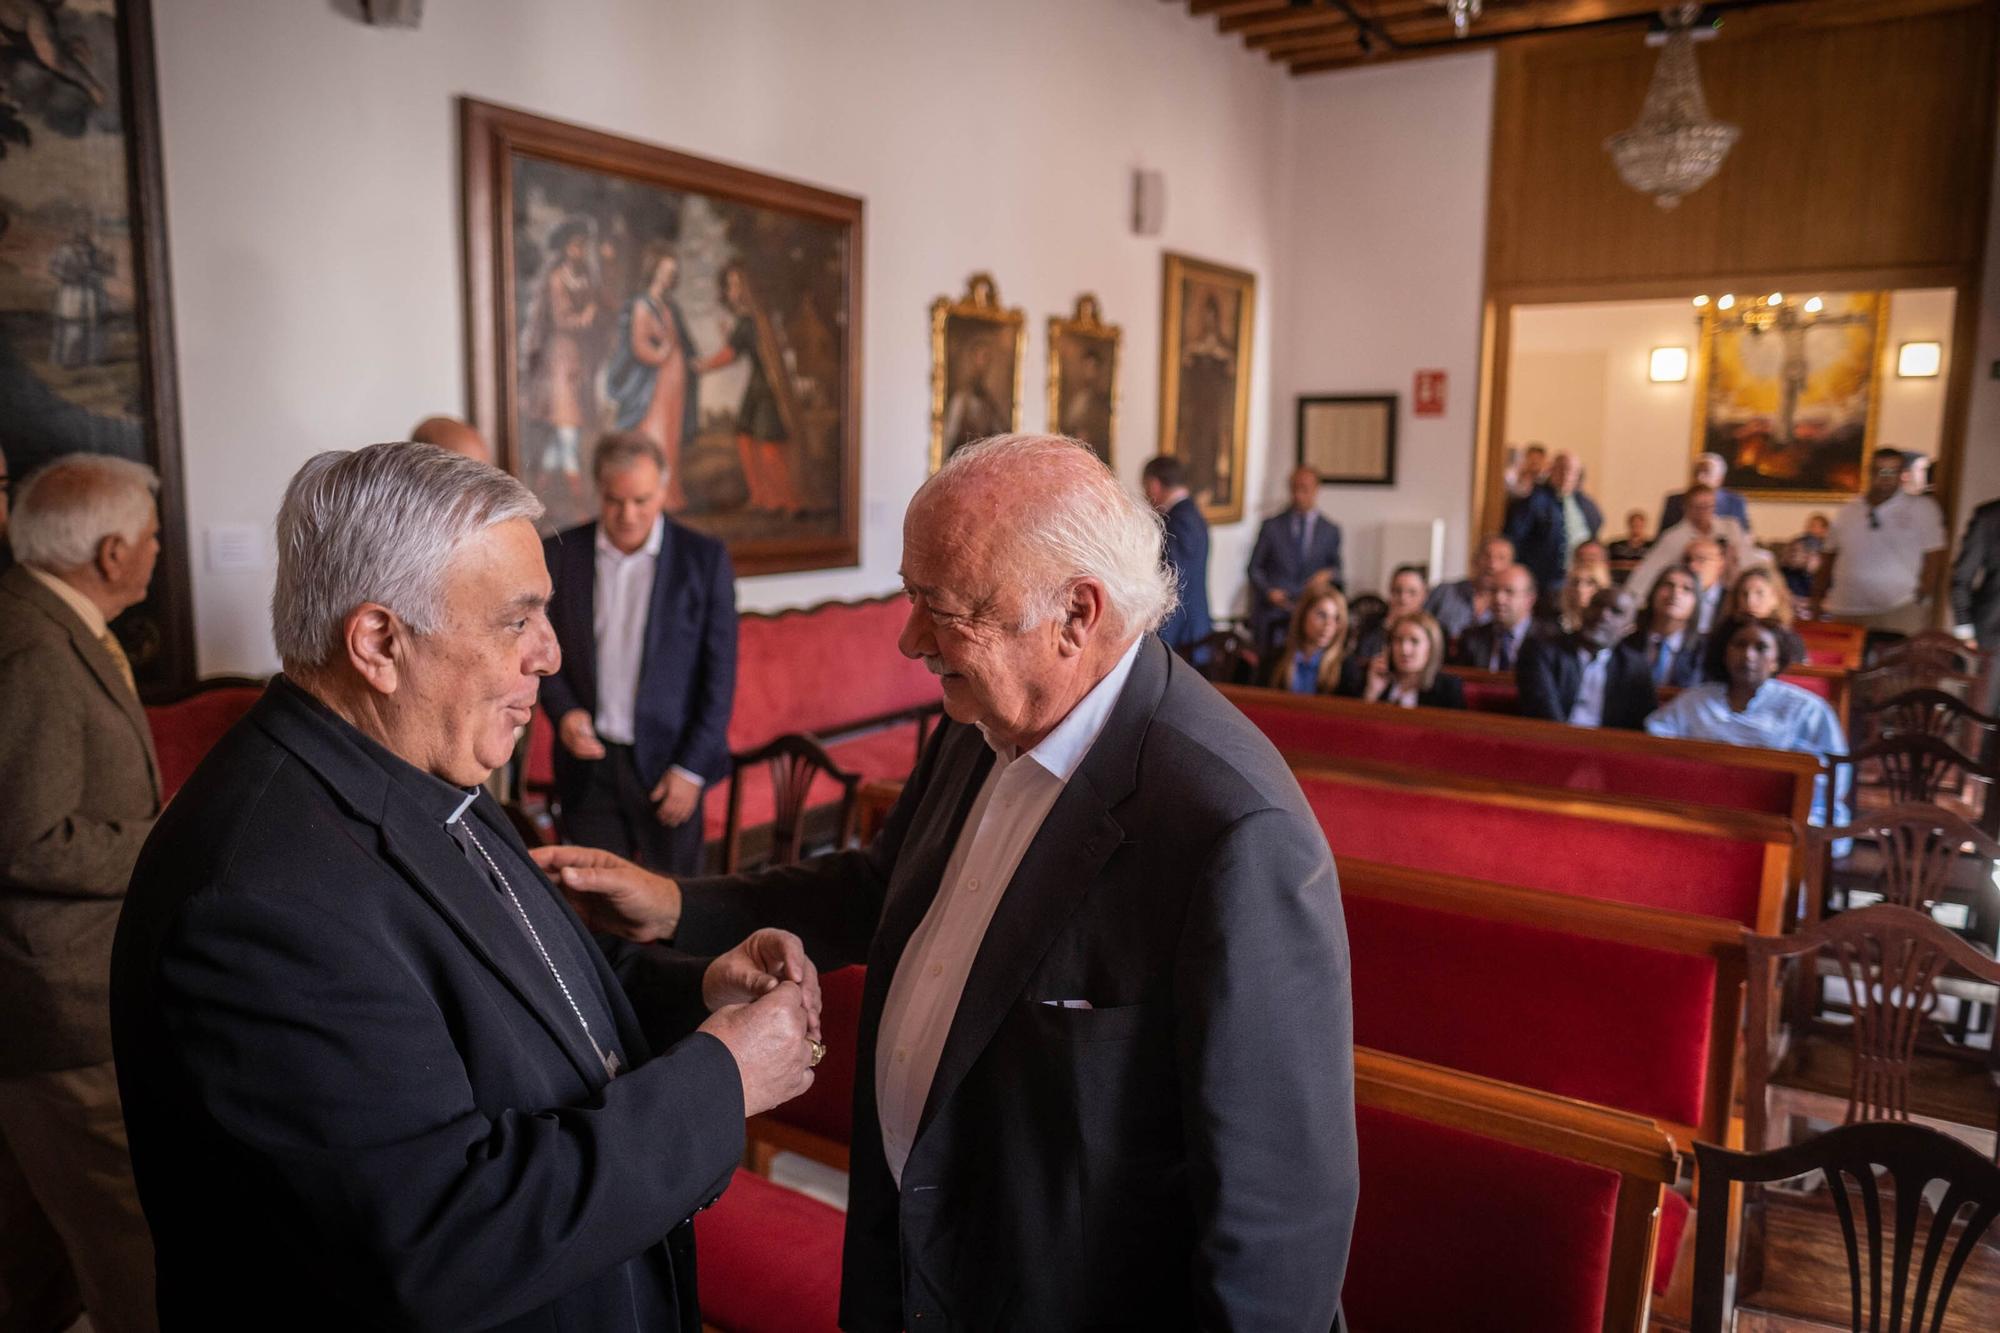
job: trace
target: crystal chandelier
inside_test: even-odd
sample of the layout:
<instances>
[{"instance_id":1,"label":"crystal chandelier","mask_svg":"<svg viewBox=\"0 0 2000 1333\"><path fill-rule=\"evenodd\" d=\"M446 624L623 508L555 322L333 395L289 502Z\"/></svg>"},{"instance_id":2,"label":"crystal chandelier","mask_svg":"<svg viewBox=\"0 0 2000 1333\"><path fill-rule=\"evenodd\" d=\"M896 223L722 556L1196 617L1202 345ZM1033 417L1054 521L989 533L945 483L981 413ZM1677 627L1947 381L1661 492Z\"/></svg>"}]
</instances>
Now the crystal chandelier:
<instances>
[{"instance_id":1,"label":"crystal chandelier","mask_svg":"<svg viewBox=\"0 0 2000 1333\"><path fill-rule=\"evenodd\" d=\"M1651 195L1662 209L1674 209L1681 198L1711 180L1741 133L1738 127L1710 119L1697 71L1691 29L1701 6L1686 2L1661 11L1668 31L1638 122L1631 128L1604 141L1622 179L1633 189Z\"/></svg>"},{"instance_id":2,"label":"crystal chandelier","mask_svg":"<svg viewBox=\"0 0 2000 1333\"><path fill-rule=\"evenodd\" d=\"M1445 10L1452 22L1456 36L1461 38L1465 36L1471 22L1482 16L1482 0L1433 0L1439 7Z\"/></svg>"}]
</instances>

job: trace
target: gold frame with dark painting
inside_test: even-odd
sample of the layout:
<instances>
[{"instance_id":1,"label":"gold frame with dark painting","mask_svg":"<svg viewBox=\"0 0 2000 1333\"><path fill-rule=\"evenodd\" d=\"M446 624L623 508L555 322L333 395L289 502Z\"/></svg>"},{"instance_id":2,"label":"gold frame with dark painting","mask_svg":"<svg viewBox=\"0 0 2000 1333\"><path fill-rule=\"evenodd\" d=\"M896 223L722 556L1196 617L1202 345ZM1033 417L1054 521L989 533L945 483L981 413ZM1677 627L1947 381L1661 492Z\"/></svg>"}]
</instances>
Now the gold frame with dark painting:
<instances>
[{"instance_id":1,"label":"gold frame with dark painting","mask_svg":"<svg viewBox=\"0 0 2000 1333\"><path fill-rule=\"evenodd\" d=\"M57 456L75 452L108 454L146 463L158 472L161 552L147 598L112 622L144 700L163 703L185 694L196 675L150 4L145 0L114 0L85 7L56 0L23 5L25 27L0 26L0 263L0 437L14 485Z\"/></svg>"},{"instance_id":2,"label":"gold frame with dark painting","mask_svg":"<svg viewBox=\"0 0 2000 1333\"><path fill-rule=\"evenodd\" d=\"M1228 523L1242 519L1257 280L1252 273L1169 252L1163 255L1160 439L1158 452L1180 458L1187 471L1189 488L1209 523Z\"/></svg>"},{"instance_id":3,"label":"gold frame with dark painting","mask_svg":"<svg viewBox=\"0 0 2000 1333\"><path fill-rule=\"evenodd\" d=\"M952 452L975 440L1019 430L1025 319L1022 309L1002 309L993 276L981 271L969 277L965 294L956 300L940 296L931 306L932 365L929 464L934 474Z\"/></svg>"},{"instance_id":4,"label":"gold frame with dark painting","mask_svg":"<svg viewBox=\"0 0 2000 1333\"><path fill-rule=\"evenodd\" d=\"M1089 445L1108 466L1112 464L1117 418L1118 380L1122 338L1121 326L1103 323L1096 295L1087 292L1078 296L1070 317L1051 316L1048 321L1048 420L1051 431L1079 440Z\"/></svg>"},{"instance_id":5,"label":"gold frame with dark painting","mask_svg":"<svg viewBox=\"0 0 2000 1333\"><path fill-rule=\"evenodd\" d=\"M863 201L859 198L470 99L461 99L470 380L474 419L494 440L501 463L530 484L549 507L548 526L561 527L595 515L589 450L608 431L637 430L654 438L670 459L668 509L678 521L726 541L739 574L854 566L858 562Z\"/></svg>"}]
</instances>

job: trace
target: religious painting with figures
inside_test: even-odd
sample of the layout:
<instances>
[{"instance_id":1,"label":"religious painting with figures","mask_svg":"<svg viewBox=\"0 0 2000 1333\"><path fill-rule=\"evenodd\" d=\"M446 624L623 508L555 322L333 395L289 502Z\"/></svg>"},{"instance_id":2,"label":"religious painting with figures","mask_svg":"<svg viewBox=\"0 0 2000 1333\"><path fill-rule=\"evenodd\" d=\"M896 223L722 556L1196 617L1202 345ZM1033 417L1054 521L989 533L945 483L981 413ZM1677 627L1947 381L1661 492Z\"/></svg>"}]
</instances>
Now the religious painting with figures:
<instances>
[{"instance_id":1,"label":"religious painting with figures","mask_svg":"<svg viewBox=\"0 0 2000 1333\"><path fill-rule=\"evenodd\" d=\"M739 570L752 573L853 564L857 545L860 200L467 100L465 110L469 271L474 274L473 358L478 417L494 431L502 459L547 503L549 527L565 526L595 516L591 446L609 432L638 431L655 440L667 458L667 509L672 517L726 541Z\"/></svg>"},{"instance_id":2,"label":"religious painting with figures","mask_svg":"<svg viewBox=\"0 0 2000 1333\"><path fill-rule=\"evenodd\" d=\"M955 301L940 296L932 305L932 404L930 438L930 471L935 472L954 451L977 440L1018 430L1024 319L1021 309L1002 309L993 277L985 272L970 276L965 294Z\"/></svg>"},{"instance_id":3,"label":"religious painting with figures","mask_svg":"<svg viewBox=\"0 0 2000 1333\"><path fill-rule=\"evenodd\" d=\"M16 483L49 460L75 451L108 454L148 464L161 475L162 556L148 597L114 624L143 693L171 692L193 677L193 667L159 183L157 114L154 104L149 6L137 0L0 0L0 440Z\"/></svg>"},{"instance_id":4,"label":"religious painting with figures","mask_svg":"<svg viewBox=\"0 0 2000 1333\"><path fill-rule=\"evenodd\" d=\"M1728 462L1726 485L1751 496L1776 500L1836 500L1857 494L1865 485L1864 458L1872 445L1877 407L1880 351L1888 298L1882 293L1848 293L1796 296L1781 293L1771 297L1723 297L1703 307L1693 450L1717 453Z\"/></svg>"},{"instance_id":5,"label":"religious painting with figures","mask_svg":"<svg viewBox=\"0 0 2000 1333\"><path fill-rule=\"evenodd\" d=\"M1051 317L1048 322L1048 417L1052 431L1085 442L1107 465L1111 463L1115 429L1121 328L1103 323L1096 296L1086 293L1078 297L1070 318Z\"/></svg>"},{"instance_id":6,"label":"religious painting with figures","mask_svg":"<svg viewBox=\"0 0 2000 1333\"><path fill-rule=\"evenodd\" d=\"M1244 272L1170 253L1164 256L1160 452L1181 458L1190 489L1209 522L1235 522L1242 516L1256 277Z\"/></svg>"}]
</instances>

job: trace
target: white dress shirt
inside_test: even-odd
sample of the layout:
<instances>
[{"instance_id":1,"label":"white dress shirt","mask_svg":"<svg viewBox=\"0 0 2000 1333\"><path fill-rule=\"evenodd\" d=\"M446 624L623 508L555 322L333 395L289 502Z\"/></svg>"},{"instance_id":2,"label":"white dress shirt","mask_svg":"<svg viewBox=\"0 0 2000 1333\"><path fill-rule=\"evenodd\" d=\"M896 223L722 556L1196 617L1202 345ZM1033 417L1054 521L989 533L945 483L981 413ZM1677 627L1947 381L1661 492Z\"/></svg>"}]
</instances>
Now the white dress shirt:
<instances>
[{"instance_id":1,"label":"white dress shirt","mask_svg":"<svg viewBox=\"0 0 2000 1333\"><path fill-rule=\"evenodd\" d=\"M1584 669L1577 696L1567 720L1572 725L1598 727L1602 721L1608 666L1612 649L1605 648L1583 657Z\"/></svg>"},{"instance_id":2,"label":"white dress shirt","mask_svg":"<svg viewBox=\"0 0 2000 1333\"><path fill-rule=\"evenodd\" d=\"M599 740L630 746L636 737L636 704L651 597L658 557L664 544L664 517L657 519L644 545L628 554L619 550L599 524L595 544L594 636L596 651L596 681L597 703L594 724Z\"/></svg>"},{"instance_id":3,"label":"white dress shirt","mask_svg":"<svg viewBox=\"0 0 2000 1333\"><path fill-rule=\"evenodd\" d=\"M1105 727L1134 664L1142 638L1129 647L1114 667L1037 746L1023 754L995 745L996 759L969 811L930 908L909 941L891 981L880 1022L874 1075L884 1154L898 1186L969 973L999 901L1047 815Z\"/></svg>"},{"instance_id":4,"label":"white dress shirt","mask_svg":"<svg viewBox=\"0 0 2000 1333\"><path fill-rule=\"evenodd\" d=\"M1844 505L1833 517L1826 549L1837 554L1832 583L1823 599L1826 611L1838 615L1872 615L1893 611L1917 601L1926 591L1920 587L1924 557L1948 543L1941 512L1935 500L1928 496L1912 496L1899 491L1881 505L1871 509L1865 496Z\"/></svg>"}]
</instances>

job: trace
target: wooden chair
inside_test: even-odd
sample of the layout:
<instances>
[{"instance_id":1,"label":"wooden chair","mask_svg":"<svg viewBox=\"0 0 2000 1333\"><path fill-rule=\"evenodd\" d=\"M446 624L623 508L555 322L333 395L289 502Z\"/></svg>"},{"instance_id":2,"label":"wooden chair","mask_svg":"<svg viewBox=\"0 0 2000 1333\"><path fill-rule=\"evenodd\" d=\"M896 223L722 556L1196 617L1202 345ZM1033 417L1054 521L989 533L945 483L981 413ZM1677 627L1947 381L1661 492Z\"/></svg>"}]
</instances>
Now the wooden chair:
<instances>
[{"instance_id":1,"label":"wooden chair","mask_svg":"<svg viewBox=\"0 0 2000 1333\"><path fill-rule=\"evenodd\" d=\"M1771 1146L1772 1101L1788 1102L1800 1114L1852 1122L1870 1120L1920 1121L1938 1128L1966 1127L1981 1135L2000 1129L2000 1071L1990 1053L1956 1049L1940 1039L1918 1048L1938 1003L1940 979L1948 967L1987 985L2000 984L2000 964L1919 911L1885 903L1841 914L1789 936L1750 936L1746 941L1745 1143L1753 1148ZM1800 1023L1780 1053L1772 1007L1778 994L1777 968L1783 958L1802 957L1815 969L1822 950L1831 956L1847 990L1852 1022L1844 1026Z\"/></svg>"},{"instance_id":2,"label":"wooden chair","mask_svg":"<svg viewBox=\"0 0 2000 1333\"><path fill-rule=\"evenodd\" d=\"M1862 710L1862 737L1869 741L1909 735L1930 735L1991 765L2000 752L1995 739L2000 736L2000 718L1977 711L1962 698L1930 687L1905 691Z\"/></svg>"},{"instance_id":3,"label":"wooden chair","mask_svg":"<svg viewBox=\"0 0 2000 1333\"><path fill-rule=\"evenodd\" d=\"M1183 650L1183 655L1211 683L1221 685L1241 685L1262 684L1261 676L1263 658L1250 636L1241 628L1229 627L1216 630Z\"/></svg>"},{"instance_id":4,"label":"wooden chair","mask_svg":"<svg viewBox=\"0 0 2000 1333\"><path fill-rule=\"evenodd\" d=\"M812 791L822 777L841 787L834 823L834 845L845 847L852 833L860 775L840 768L817 738L800 733L784 734L756 749L732 756L733 774L729 791L722 860L722 873L734 873L742 867L741 774L760 763L768 766L774 801L770 855L765 864L776 866L794 863L804 855Z\"/></svg>"},{"instance_id":5,"label":"wooden chair","mask_svg":"<svg viewBox=\"0 0 2000 1333\"><path fill-rule=\"evenodd\" d=\"M1920 911L1973 894L1980 900L1992 898L1991 871L2000 858L2000 843L1952 811L1933 804L1912 801L1864 812L1844 827L1810 830L1813 871L1808 880L1806 922L1817 921L1832 898L1827 889L1840 888L1843 898L1856 889L1875 893L1884 901ZM1872 852L1858 848L1848 855L1848 866L1835 865L1832 848L1849 840L1863 842ZM1983 900L1966 903L1982 915Z\"/></svg>"},{"instance_id":6,"label":"wooden chair","mask_svg":"<svg viewBox=\"0 0 2000 1333\"><path fill-rule=\"evenodd\" d=\"M1701 1194L1698 1202L1692 1333L1725 1333L1738 1315L1762 1304L1767 1236L1773 1233L1769 1213L1784 1204L1765 1205L1761 1185L1821 1173L1843 1240L1850 1327L1857 1333L1934 1333L1943 1325L1953 1292L2000 1209L2000 1168L1948 1137L1916 1125L1874 1123L1845 1126L1789 1147L1758 1153L1740 1153L1703 1143L1696 1147ZM1734 1188L1739 1181L1746 1186L1745 1257L1738 1273L1737 1311L1725 1310ZM1834 1318L1841 1291L1837 1273L1815 1274L1819 1309L1770 1313ZM1924 1207L1925 1190L1934 1181L1946 1182L1942 1203L1934 1210ZM1992 1328L1989 1309L1963 1326ZM1877 1172L1885 1174L1893 1188L1885 1194ZM1823 1220L1826 1209L1818 1206L1808 1216Z\"/></svg>"},{"instance_id":7,"label":"wooden chair","mask_svg":"<svg viewBox=\"0 0 2000 1333\"><path fill-rule=\"evenodd\" d=\"M1851 766L1858 801L1862 788L1881 789L1892 804L1931 803L1964 810L1961 796L1970 780L1982 784L1984 789L1974 824L1990 836L2000 836L2000 801L1993 798L1993 784L2000 779L2000 768L1986 764L1933 735L1900 735L1859 746L1842 762Z\"/></svg>"}]
</instances>

